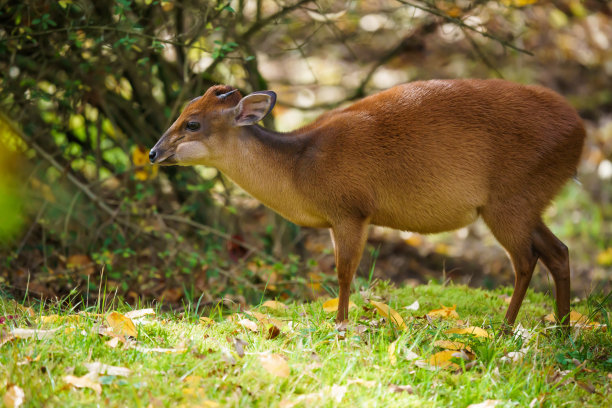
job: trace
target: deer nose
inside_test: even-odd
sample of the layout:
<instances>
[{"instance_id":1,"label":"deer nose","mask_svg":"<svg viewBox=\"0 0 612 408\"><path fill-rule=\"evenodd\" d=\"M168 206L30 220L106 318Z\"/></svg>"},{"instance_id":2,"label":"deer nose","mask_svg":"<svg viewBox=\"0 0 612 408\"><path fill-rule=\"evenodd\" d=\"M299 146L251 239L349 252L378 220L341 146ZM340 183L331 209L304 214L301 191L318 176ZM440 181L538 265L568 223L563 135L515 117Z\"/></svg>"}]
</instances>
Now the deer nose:
<instances>
[{"instance_id":1,"label":"deer nose","mask_svg":"<svg viewBox=\"0 0 612 408\"><path fill-rule=\"evenodd\" d=\"M149 154L149 158L151 163L154 163L157 155L157 151L153 149L152 149Z\"/></svg>"}]
</instances>

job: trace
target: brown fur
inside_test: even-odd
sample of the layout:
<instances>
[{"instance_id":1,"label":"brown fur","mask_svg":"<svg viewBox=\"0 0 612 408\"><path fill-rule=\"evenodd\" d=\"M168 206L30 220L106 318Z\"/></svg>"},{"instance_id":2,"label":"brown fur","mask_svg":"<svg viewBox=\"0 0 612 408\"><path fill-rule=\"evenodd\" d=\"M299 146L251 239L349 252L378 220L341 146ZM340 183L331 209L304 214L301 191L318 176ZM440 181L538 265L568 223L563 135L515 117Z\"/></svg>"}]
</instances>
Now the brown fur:
<instances>
[{"instance_id":1,"label":"brown fur","mask_svg":"<svg viewBox=\"0 0 612 408\"><path fill-rule=\"evenodd\" d=\"M365 98L346 108L330 111L308 126L287 134L276 133L257 126L233 126L234 108L242 98L237 92L220 101L215 95L232 89L226 86L211 87L200 99L191 102L153 149L157 155L155 160L164 164L203 164L217 167L253 196L291 221L304 226L330 228L334 242L340 293L338 321L347 318L350 285L367 237L367 225L372 224L424 233L447 231L468 225L481 215L512 260L516 275L515 290L505 318L508 324L514 323L537 260L542 260L553 276L556 286L557 313L560 319L569 314L569 266L567 249L543 224L540 215L567 180L575 173L584 142L585 132L579 115L561 96L543 87L521 85L501 80L436 80L404 84ZM192 117L202 122L201 132L189 134L182 128ZM172 154L182 150L187 160Z\"/></svg>"}]
</instances>

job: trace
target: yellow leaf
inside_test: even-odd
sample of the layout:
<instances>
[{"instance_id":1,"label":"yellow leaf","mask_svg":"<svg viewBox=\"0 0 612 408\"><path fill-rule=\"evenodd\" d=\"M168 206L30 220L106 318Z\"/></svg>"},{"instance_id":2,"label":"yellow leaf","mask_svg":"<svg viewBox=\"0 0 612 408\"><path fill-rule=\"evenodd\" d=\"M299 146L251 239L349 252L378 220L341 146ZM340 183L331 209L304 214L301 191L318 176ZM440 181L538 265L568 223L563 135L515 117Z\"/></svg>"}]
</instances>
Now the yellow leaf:
<instances>
[{"instance_id":1,"label":"yellow leaf","mask_svg":"<svg viewBox=\"0 0 612 408\"><path fill-rule=\"evenodd\" d=\"M24 391L20 387L16 385L11 385L3 397L3 402L5 407L10 408L18 408L24 403L25 395Z\"/></svg>"},{"instance_id":2,"label":"yellow leaf","mask_svg":"<svg viewBox=\"0 0 612 408\"><path fill-rule=\"evenodd\" d=\"M396 348L398 339L396 340L390 344L388 348L388 354L390 362L392 366L396 366L397 364Z\"/></svg>"},{"instance_id":3,"label":"yellow leaf","mask_svg":"<svg viewBox=\"0 0 612 408\"><path fill-rule=\"evenodd\" d=\"M281 377L285 378L289 377L290 372L290 368L287 362L281 355L277 354L272 354L268 355L263 355L259 357L259 360L264 369L271 374Z\"/></svg>"},{"instance_id":4,"label":"yellow leaf","mask_svg":"<svg viewBox=\"0 0 612 408\"><path fill-rule=\"evenodd\" d=\"M108 324L112 330L116 335L137 337L138 333L134 324L131 319L117 312L112 312L105 318Z\"/></svg>"},{"instance_id":5,"label":"yellow leaf","mask_svg":"<svg viewBox=\"0 0 612 408\"><path fill-rule=\"evenodd\" d=\"M456 369L461 368L457 364L450 361L454 356L457 352L453 350L445 350L436 353L431 356L428 361L429 365L441 368L449 368Z\"/></svg>"},{"instance_id":6,"label":"yellow leaf","mask_svg":"<svg viewBox=\"0 0 612 408\"><path fill-rule=\"evenodd\" d=\"M329 313L332 312L336 312L338 309L339 302L339 298L334 298L324 302L322 306L325 312ZM353 302L349 301L349 310L356 307L356 306Z\"/></svg>"},{"instance_id":7,"label":"yellow leaf","mask_svg":"<svg viewBox=\"0 0 612 408\"><path fill-rule=\"evenodd\" d=\"M470 326L471 327L463 328L456 328L450 329L445 331L446 334L468 334L473 335L477 337L482 337L489 338L491 337L486 330L482 329L482 328Z\"/></svg>"},{"instance_id":8,"label":"yellow leaf","mask_svg":"<svg viewBox=\"0 0 612 408\"><path fill-rule=\"evenodd\" d=\"M98 395L101 394L102 389L101 388L101 384L97 381L92 379L90 375L88 374L81 377L77 377L72 375L68 375L63 377L63 381L74 387L79 388L89 388L95 391Z\"/></svg>"},{"instance_id":9,"label":"yellow leaf","mask_svg":"<svg viewBox=\"0 0 612 408\"><path fill-rule=\"evenodd\" d=\"M53 315L45 316L41 316L40 320L41 324L46 325L48 325L56 323L64 323L77 322L81 319L81 315L74 315L62 316L55 314Z\"/></svg>"},{"instance_id":10,"label":"yellow leaf","mask_svg":"<svg viewBox=\"0 0 612 408\"><path fill-rule=\"evenodd\" d=\"M575 311L570 311L570 324L579 328L593 329L594 328L603 328L607 326L599 323L591 320L587 316ZM549 314L544 317L544 320L555 323L556 319L554 314Z\"/></svg>"},{"instance_id":11,"label":"yellow leaf","mask_svg":"<svg viewBox=\"0 0 612 408\"><path fill-rule=\"evenodd\" d=\"M612 247L609 248L601 252L597 255L597 259L596 259L598 264L604 266L612 266Z\"/></svg>"},{"instance_id":12,"label":"yellow leaf","mask_svg":"<svg viewBox=\"0 0 612 408\"><path fill-rule=\"evenodd\" d=\"M263 307L267 307L271 309L278 310L283 310L288 308L286 304L277 301L271 300L266 300L262 305Z\"/></svg>"},{"instance_id":13,"label":"yellow leaf","mask_svg":"<svg viewBox=\"0 0 612 408\"><path fill-rule=\"evenodd\" d=\"M379 314L392 321L395 325L404 330L408 329L405 323L403 319L399 314L399 313L387 305L383 303L374 301L369 299L369 303L373 305L377 310Z\"/></svg>"},{"instance_id":14,"label":"yellow leaf","mask_svg":"<svg viewBox=\"0 0 612 408\"><path fill-rule=\"evenodd\" d=\"M217 408L221 406L218 402L210 400L202 400L199 405L198 405L195 407L202 408Z\"/></svg>"},{"instance_id":15,"label":"yellow leaf","mask_svg":"<svg viewBox=\"0 0 612 408\"><path fill-rule=\"evenodd\" d=\"M430 317L439 317L447 319L457 319L460 317L459 316L455 309L456 309L456 304L452 307L447 307L441 304L442 308L433 310L426 314Z\"/></svg>"},{"instance_id":16,"label":"yellow leaf","mask_svg":"<svg viewBox=\"0 0 612 408\"><path fill-rule=\"evenodd\" d=\"M206 325L213 325L215 323L214 320L213 320L208 317L204 317L204 316L199 318L199 322Z\"/></svg>"},{"instance_id":17,"label":"yellow leaf","mask_svg":"<svg viewBox=\"0 0 612 408\"><path fill-rule=\"evenodd\" d=\"M471 348L463 343L454 341L444 340L436 340L438 341L434 342L434 346L442 348L449 350L459 351L460 350L466 350L470 352L472 351Z\"/></svg>"}]
</instances>

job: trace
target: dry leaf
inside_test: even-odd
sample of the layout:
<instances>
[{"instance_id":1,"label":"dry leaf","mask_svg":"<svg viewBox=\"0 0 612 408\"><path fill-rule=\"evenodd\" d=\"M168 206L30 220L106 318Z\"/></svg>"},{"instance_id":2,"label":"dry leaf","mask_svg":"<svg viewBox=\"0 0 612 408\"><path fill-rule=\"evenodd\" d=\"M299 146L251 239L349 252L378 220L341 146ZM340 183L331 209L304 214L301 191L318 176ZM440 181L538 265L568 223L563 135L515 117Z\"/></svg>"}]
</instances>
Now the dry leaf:
<instances>
[{"instance_id":1,"label":"dry leaf","mask_svg":"<svg viewBox=\"0 0 612 408\"><path fill-rule=\"evenodd\" d=\"M432 355L426 363L430 366L441 368L450 368L455 370L460 368L460 366L450 360L453 358L460 358L469 361L470 357L462 351L445 350L436 353Z\"/></svg>"},{"instance_id":2,"label":"dry leaf","mask_svg":"<svg viewBox=\"0 0 612 408\"><path fill-rule=\"evenodd\" d=\"M418 300L417 300L410 305L403 308L407 310L411 310L415 311L418 310L420 306Z\"/></svg>"},{"instance_id":3,"label":"dry leaf","mask_svg":"<svg viewBox=\"0 0 612 408\"><path fill-rule=\"evenodd\" d=\"M254 332L258 332L259 330L256 323L254 321L247 319L240 319L237 323L243 327L248 329L249 330Z\"/></svg>"},{"instance_id":4,"label":"dry leaf","mask_svg":"<svg viewBox=\"0 0 612 408\"><path fill-rule=\"evenodd\" d=\"M39 353L34 359L29 356L25 356L24 360L21 361L17 363L17 366L21 366L30 364L32 362L36 362L40 360L41 356Z\"/></svg>"},{"instance_id":5,"label":"dry leaf","mask_svg":"<svg viewBox=\"0 0 612 408\"><path fill-rule=\"evenodd\" d=\"M271 300L266 300L261 306L266 307L275 310L283 310L288 308L286 304L277 301Z\"/></svg>"},{"instance_id":6,"label":"dry leaf","mask_svg":"<svg viewBox=\"0 0 612 408\"><path fill-rule=\"evenodd\" d=\"M414 360L420 357L419 355L411 350L409 350L405 352L404 358L409 361Z\"/></svg>"},{"instance_id":7,"label":"dry leaf","mask_svg":"<svg viewBox=\"0 0 612 408\"><path fill-rule=\"evenodd\" d=\"M454 341L444 340L436 340L438 341L434 342L434 346L442 348L449 350L453 350L457 351L462 350L466 350L470 352L472 351L471 348L463 343Z\"/></svg>"},{"instance_id":8,"label":"dry leaf","mask_svg":"<svg viewBox=\"0 0 612 408\"><path fill-rule=\"evenodd\" d=\"M336 21L346 14L347 10L345 9L338 12L330 13L320 13L315 11L307 10L307 14L314 20L318 22L327 22Z\"/></svg>"},{"instance_id":9,"label":"dry leaf","mask_svg":"<svg viewBox=\"0 0 612 408\"><path fill-rule=\"evenodd\" d=\"M131 319L117 312L112 312L106 317L106 321L112 330L114 334L124 336L138 337L138 333L134 324Z\"/></svg>"},{"instance_id":10,"label":"dry leaf","mask_svg":"<svg viewBox=\"0 0 612 408\"><path fill-rule=\"evenodd\" d=\"M119 342L121 339L118 337L114 337L109 340L110 341L105 342L106 345L112 348L116 348L117 347Z\"/></svg>"},{"instance_id":11,"label":"dry leaf","mask_svg":"<svg viewBox=\"0 0 612 408\"><path fill-rule=\"evenodd\" d=\"M46 325L58 323L62 324L64 323L77 322L83 317L80 315L72 315L62 316L56 314L52 315L46 316L41 316L40 320L41 324Z\"/></svg>"},{"instance_id":12,"label":"dry leaf","mask_svg":"<svg viewBox=\"0 0 612 408\"><path fill-rule=\"evenodd\" d=\"M6 393L4 394L3 399L4 406L8 408L18 408L23 404L25 399L25 395L24 391L20 387L16 385L11 385L8 389Z\"/></svg>"},{"instance_id":13,"label":"dry leaf","mask_svg":"<svg viewBox=\"0 0 612 408\"><path fill-rule=\"evenodd\" d=\"M374 301L369 299L369 303L376 307L377 311L383 316L389 320L390 320L397 326L402 329L406 330L407 328L406 323L405 325L403 318L399 314L399 313L387 305L383 303Z\"/></svg>"},{"instance_id":14,"label":"dry leaf","mask_svg":"<svg viewBox=\"0 0 612 408\"><path fill-rule=\"evenodd\" d=\"M335 401L338 405L342 400L348 388L347 386L342 386L334 384L331 388L330 391L331 396Z\"/></svg>"},{"instance_id":15,"label":"dry leaf","mask_svg":"<svg viewBox=\"0 0 612 408\"><path fill-rule=\"evenodd\" d=\"M68 257L66 264L67 268L72 269L77 269L87 275L91 275L95 272L95 268L94 263L88 255L82 254L75 254Z\"/></svg>"},{"instance_id":16,"label":"dry leaf","mask_svg":"<svg viewBox=\"0 0 612 408\"><path fill-rule=\"evenodd\" d=\"M271 354L267 355L263 355L259 357L259 360L264 369L271 374L281 377L285 378L289 377L290 372L290 368L287 362L281 355L277 354Z\"/></svg>"},{"instance_id":17,"label":"dry leaf","mask_svg":"<svg viewBox=\"0 0 612 408\"><path fill-rule=\"evenodd\" d=\"M95 391L98 395L102 392L101 384L96 380L92 379L90 375L88 374L81 377L77 377L72 375L68 375L63 377L63 381L74 387L79 388L89 388Z\"/></svg>"},{"instance_id":18,"label":"dry leaf","mask_svg":"<svg viewBox=\"0 0 612 408\"><path fill-rule=\"evenodd\" d=\"M470 326L471 327L463 328L456 328L450 329L445 331L446 334L468 334L473 335L477 337L482 337L489 338L491 337L486 330L482 329L482 328Z\"/></svg>"},{"instance_id":19,"label":"dry leaf","mask_svg":"<svg viewBox=\"0 0 612 408\"><path fill-rule=\"evenodd\" d=\"M202 400L199 405L193 406L196 408L218 408L221 406L218 402L210 400Z\"/></svg>"},{"instance_id":20,"label":"dry leaf","mask_svg":"<svg viewBox=\"0 0 612 408\"><path fill-rule=\"evenodd\" d=\"M355 384L363 386L367 388L372 388L376 386L377 382L373 380L365 380L357 378L358 379L350 379L347 381L347 385Z\"/></svg>"},{"instance_id":21,"label":"dry leaf","mask_svg":"<svg viewBox=\"0 0 612 408\"><path fill-rule=\"evenodd\" d=\"M55 334L59 329L59 328L47 330L37 329L32 329L14 328L11 333L14 338L23 338L21 339L30 338L35 338L38 340L54 338Z\"/></svg>"},{"instance_id":22,"label":"dry leaf","mask_svg":"<svg viewBox=\"0 0 612 408\"><path fill-rule=\"evenodd\" d=\"M333 312L337 312L339 303L339 298L328 299L322 306L325 312L329 313ZM349 301L349 310L356 307L356 306L353 302Z\"/></svg>"},{"instance_id":23,"label":"dry leaf","mask_svg":"<svg viewBox=\"0 0 612 408\"><path fill-rule=\"evenodd\" d=\"M389 388L392 392L399 393L406 392L410 394L414 393L413 387L410 385L399 385L391 384L390 383Z\"/></svg>"},{"instance_id":24,"label":"dry leaf","mask_svg":"<svg viewBox=\"0 0 612 408\"><path fill-rule=\"evenodd\" d=\"M519 351L513 352L509 352L499 360L502 362L517 362L523 359L528 349L524 348Z\"/></svg>"},{"instance_id":25,"label":"dry leaf","mask_svg":"<svg viewBox=\"0 0 612 408\"><path fill-rule=\"evenodd\" d=\"M128 312L124 314L124 316L130 319L137 319L147 315L154 315L156 314L153 308L147 308L145 309L133 310Z\"/></svg>"},{"instance_id":26,"label":"dry leaf","mask_svg":"<svg viewBox=\"0 0 612 408\"><path fill-rule=\"evenodd\" d=\"M498 405L502 401L498 400L485 400L484 402L469 405L468 408L492 408Z\"/></svg>"},{"instance_id":27,"label":"dry leaf","mask_svg":"<svg viewBox=\"0 0 612 408\"><path fill-rule=\"evenodd\" d=\"M140 352L149 353L165 353L169 354L174 353L183 353L187 351L187 348L183 347L177 348L151 348L139 346L135 346L134 349Z\"/></svg>"},{"instance_id":28,"label":"dry leaf","mask_svg":"<svg viewBox=\"0 0 612 408\"><path fill-rule=\"evenodd\" d=\"M575 311L571 311L569 316L570 320L570 324L576 328L592 329L597 328L605 328L606 326L605 324L601 324L597 322L590 320L587 316ZM545 321L556 323L556 318L554 314L549 314L544 317Z\"/></svg>"},{"instance_id":29,"label":"dry leaf","mask_svg":"<svg viewBox=\"0 0 612 408\"><path fill-rule=\"evenodd\" d=\"M216 322L215 321L208 317L200 317L199 320L200 323L207 325L212 325Z\"/></svg>"},{"instance_id":30,"label":"dry leaf","mask_svg":"<svg viewBox=\"0 0 612 408\"><path fill-rule=\"evenodd\" d=\"M248 345L248 343L240 338L236 337L237 338L234 338L232 342L236 351L237 355L241 358L244 357L245 353L244 351L244 347Z\"/></svg>"},{"instance_id":31,"label":"dry leaf","mask_svg":"<svg viewBox=\"0 0 612 408\"><path fill-rule=\"evenodd\" d=\"M443 305L440 306L443 306L439 309L435 309L426 314L428 316L432 318L437 317L448 319L457 319L460 317L459 316L455 309L456 309L456 304L452 307L447 307Z\"/></svg>"},{"instance_id":32,"label":"dry leaf","mask_svg":"<svg viewBox=\"0 0 612 408\"><path fill-rule=\"evenodd\" d=\"M115 376L127 376L131 374L131 370L127 368L109 365L104 364L100 362L95 362L91 363L85 363L84 365L89 372L90 376L104 375Z\"/></svg>"}]
</instances>

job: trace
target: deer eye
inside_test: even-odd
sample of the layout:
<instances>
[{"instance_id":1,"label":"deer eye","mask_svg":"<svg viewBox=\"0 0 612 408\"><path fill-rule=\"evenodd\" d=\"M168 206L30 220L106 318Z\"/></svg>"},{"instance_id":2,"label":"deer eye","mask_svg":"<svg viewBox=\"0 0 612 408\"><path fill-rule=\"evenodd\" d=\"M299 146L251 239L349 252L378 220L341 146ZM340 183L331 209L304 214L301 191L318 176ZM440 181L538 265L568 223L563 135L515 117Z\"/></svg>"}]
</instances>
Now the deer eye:
<instances>
[{"instance_id":1,"label":"deer eye","mask_svg":"<svg viewBox=\"0 0 612 408\"><path fill-rule=\"evenodd\" d=\"M195 121L191 121L186 124L186 129L190 131L197 131L200 127L200 123Z\"/></svg>"}]
</instances>

